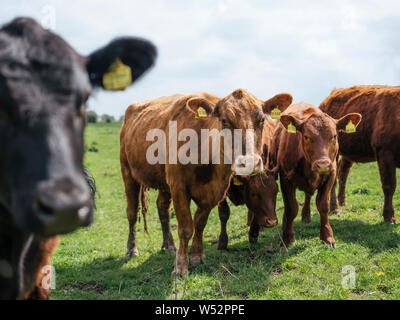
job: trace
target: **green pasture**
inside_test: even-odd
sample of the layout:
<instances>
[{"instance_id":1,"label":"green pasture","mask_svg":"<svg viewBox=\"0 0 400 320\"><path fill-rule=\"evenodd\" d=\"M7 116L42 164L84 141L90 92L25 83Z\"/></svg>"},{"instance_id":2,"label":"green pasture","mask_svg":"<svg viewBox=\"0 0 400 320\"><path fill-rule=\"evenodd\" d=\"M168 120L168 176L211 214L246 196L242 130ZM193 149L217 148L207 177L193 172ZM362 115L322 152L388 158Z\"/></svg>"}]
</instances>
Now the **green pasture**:
<instances>
[{"instance_id":1,"label":"green pasture","mask_svg":"<svg viewBox=\"0 0 400 320\"><path fill-rule=\"evenodd\" d=\"M319 241L319 216L313 199L311 224L301 224L300 211L295 223L296 241L287 252L280 245L279 234L283 211L282 197L278 194L277 211L280 223L278 229L266 229L261 234L257 245L250 245L248 241L247 212L245 207L231 207L231 217L228 224L229 239L228 252L217 251L217 241L220 227L217 210L213 209L204 232L205 262L199 267L191 270L188 279L171 277L174 255L161 249L162 235L155 204L156 191L152 190L149 195L149 212L148 219L150 236L145 235L142 219L138 226L139 257L124 259L128 234L128 225L125 213L126 204L119 164L119 134L121 123L99 124L87 126L85 143L87 150L85 157L85 164L95 177L99 192L95 222L92 226L61 238L61 242L52 260L56 273L56 289L52 291L51 299L175 299L211 299L400 299L400 226L383 223L381 215L383 197L376 163L355 165L348 179L347 192L347 207L342 208L342 215L331 216L331 223L337 244L337 249L331 249ZM343 287L342 282L349 284L345 266L352 266L355 271L355 286ZM172 220L173 234L177 245L177 222L172 209ZM394 205L398 211L400 207L399 192L395 192ZM300 204L303 200L303 194L298 191L297 196Z\"/></svg>"}]
</instances>

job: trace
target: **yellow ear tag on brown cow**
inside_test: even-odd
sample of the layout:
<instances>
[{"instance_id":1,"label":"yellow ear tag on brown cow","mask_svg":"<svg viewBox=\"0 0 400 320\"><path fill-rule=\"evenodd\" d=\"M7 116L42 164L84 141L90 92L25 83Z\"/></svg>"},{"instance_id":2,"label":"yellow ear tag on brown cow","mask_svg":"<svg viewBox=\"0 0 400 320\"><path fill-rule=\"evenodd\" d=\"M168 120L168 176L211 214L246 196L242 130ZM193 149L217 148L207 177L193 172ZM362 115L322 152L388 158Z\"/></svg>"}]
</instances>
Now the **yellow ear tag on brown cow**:
<instances>
[{"instance_id":1,"label":"yellow ear tag on brown cow","mask_svg":"<svg viewBox=\"0 0 400 320\"><path fill-rule=\"evenodd\" d=\"M287 131L290 133L296 133L296 128L292 123L291 121L287 128Z\"/></svg>"},{"instance_id":2,"label":"yellow ear tag on brown cow","mask_svg":"<svg viewBox=\"0 0 400 320\"><path fill-rule=\"evenodd\" d=\"M356 127L350 119L349 122L346 126L346 133L355 133L356 131Z\"/></svg>"},{"instance_id":3,"label":"yellow ear tag on brown cow","mask_svg":"<svg viewBox=\"0 0 400 320\"><path fill-rule=\"evenodd\" d=\"M131 68L123 63L118 57L117 60L109 67L108 72L103 75L103 85L106 90L123 90L132 84L132 77Z\"/></svg>"},{"instance_id":4,"label":"yellow ear tag on brown cow","mask_svg":"<svg viewBox=\"0 0 400 320\"><path fill-rule=\"evenodd\" d=\"M207 117L207 113L205 109L203 107L200 107L197 109L197 113L195 117L196 119L201 118L205 118Z\"/></svg>"},{"instance_id":5,"label":"yellow ear tag on brown cow","mask_svg":"<svg viewBox=\"0 0 400 320\"><path fill-rule=\"evenodd\" d=\"M278 121L281 117L281 112L276 106L271 112L271 118L273 119L277 119Z\"/></svg>"},{"instance_id":6,"label":"yellow ear tag on brown cow","mask_svg":"<svg viewBox=\"0 0 400 320\"><path fill-rule=\"evenodd\" d=\"M237 186L240 186L244 184L235 177L233 179L233 184Z\"/></svg>"}]
</instances>

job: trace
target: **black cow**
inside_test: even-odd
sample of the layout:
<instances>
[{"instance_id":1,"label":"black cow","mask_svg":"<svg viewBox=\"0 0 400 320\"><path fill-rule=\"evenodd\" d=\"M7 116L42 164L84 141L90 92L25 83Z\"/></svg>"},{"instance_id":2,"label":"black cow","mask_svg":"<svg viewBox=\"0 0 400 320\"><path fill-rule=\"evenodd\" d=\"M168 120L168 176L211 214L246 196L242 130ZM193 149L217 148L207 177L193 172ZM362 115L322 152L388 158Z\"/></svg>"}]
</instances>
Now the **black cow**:
<instances>
[{"instance_id":1,"label":"black cow","mask_svg":"<svg viewBox=\"0 0 400 320\"><path fill-rule=\"evenodd\" d=\"M57 35L43 28L31 18L18 18L0 28L0 299L48 298L49 289L42 285L49 273L42 268L50 263L49 259L58 242L57 235L71 232L80 227L88 226L93 220L93 202L83 169L83 132L85 125L85 104L94 88L122 90L140 77L155 62L156 50L152 44L145 40L130 37L118 38L87 57L81 56Z\"/></svg>"}]
</instances>

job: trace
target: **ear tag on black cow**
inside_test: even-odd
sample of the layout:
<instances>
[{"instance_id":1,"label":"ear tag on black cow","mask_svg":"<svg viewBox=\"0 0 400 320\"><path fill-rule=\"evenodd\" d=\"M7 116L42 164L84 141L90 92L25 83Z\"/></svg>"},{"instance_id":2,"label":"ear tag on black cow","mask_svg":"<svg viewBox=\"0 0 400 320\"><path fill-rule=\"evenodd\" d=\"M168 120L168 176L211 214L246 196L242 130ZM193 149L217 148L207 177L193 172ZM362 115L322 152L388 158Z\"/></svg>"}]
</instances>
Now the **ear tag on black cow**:
<instances>
[{"instance_id":1,"label":"ear tag on black cow","mask_svg":"<svg viewBox=\"0 0 400 320\"><path fill-rule=\"evenodd\" d=\"M278 121L281 117L281 112L276 106L271 112L271 118L273 119L277 119Z\"/></svg>"},{"instance_id":2,"label":"ear tag on black cow","mask_svg":"<svg viewBox=\"0 0 400 320\"><path fill-rule=\"evenodd\" d=\"M195 117L196 119L201 118L205 118L207 117L207 113L205 109L203 107L200 107L197 109L197 113Z\"/></svg>"},{"instance_id":3,"label":"ear tag on black cow","mask_svg":"<svg viewBox=\"0 0 400 320\"><path fill-rule=\"evenodd\" d=\"M296 133L296 128L292 123L291 121L287 128L287 131L290 133Z\"/></svg>"},{"instance_id":4,"label":"ear tag on black cow","mask_svg":"<svg viewBox=\"0 0 400 320\"><path fill-rule=\"evenodd\" d=\"M109 67L108 72L103 75L103 85L106 90L123 90L132 84L132 77L131 68L123 63L118 57L117 60Z\"/></svg>"},{"instance_id":5,"label":"ear tag on black cow","mask_svg":"<svg viewBox=\"0 0 400 320\"><path fill-rule=\"evenodd\" d=\"M244 184L235 177L233 179L233 185L240 186Z\"/></svg>"},{"instance_id":6,"label":"ear tag on black cow","mask_svg":"<svg viewBox=\"0 0 400 320\"><path fill-rule=\"evenodd\" d=\"M349 122L346 126L346 133L354 133L356 132L356 128L352 121L350 119Z\"/></svg>"}]
</instances>

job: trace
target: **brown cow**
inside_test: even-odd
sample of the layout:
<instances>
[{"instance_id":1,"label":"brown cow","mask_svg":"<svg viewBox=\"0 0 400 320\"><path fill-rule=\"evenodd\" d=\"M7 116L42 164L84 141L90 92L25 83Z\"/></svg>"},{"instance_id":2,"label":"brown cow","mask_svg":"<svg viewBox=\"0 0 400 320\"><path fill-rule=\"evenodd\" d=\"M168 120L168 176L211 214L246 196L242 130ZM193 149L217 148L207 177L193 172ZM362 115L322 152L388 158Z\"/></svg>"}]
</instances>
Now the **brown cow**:
<instances>
[{"instance_id":1,"label":"brown cow","mask_svg":"<svg viewBox=\"0 0 400 320\"><path fill-rule=\"evenodd\" d=\"M273 170L265 169L264 173L251 176L236 176L227 193L227 196L235 206L246 204L249 210L247 223L250 227L249 234L249 241L256 244L260 230L276 226L278 222L275 209L276 207L276 198L278 191L278 187L276 182L277 176L277 172ZM157 206L163 234L163 241L162 248L174 252L176 251L170 225L170 211L171 197L169 192L158 191ZM230 215L230 209L226 198L218 206L219 217L221 225L221 231L218 242L218 250L227 250L228 240L227 229L227 225ZM268 168L268 151L270 147L270 143L275 125L274 121L266 117L262 137L261 153L265 168ZM146 193L143 188L141 191L141 203L145 226L145 230L147 230L145 215L147 211L146 197ZM285 111L285 106L281 106L281 110Z\"/></svg>"},{"instance_id":2,"label":"brown cow","mask_svg":"<svg viewBox=\"0 0 400 320\"><path fill-rule=\"evenodd\" d=\"M237 206L246 204L249 210L248 213L249 239L250 243L256 243L258 239L259 231L265 228L273 227L277 225L278 221L275 210L276 206L276 199L278 188L276 181L277 176L277 172L272 170L267 169L265 175L261 175L240 177L236 177L239 181L238 185L233 184L229 189L227 194L232 203ZM262 136L262 142L260 152L262 156L265 168L269 168L269 152L273 133L277 124L266 116ZM219 237L218 246L218 250L227 250L228 238L226 226L230 216L230 209L226 198L218 207L219 217L221 225L221 232ZM281 108L282 112L286 109Z\"/></svg>"},{"instance_id":3,"label":"brown cow","mask_svg":"<svg viewBox=\"0 0 400 320\"><path fill-rule=\"evenodd\" d=\"M384 197L383 217L386 222L392 223L396 222L392 200L396 187L396 168L400 168L400 147L399 143L400 131L399 123L400 99L400 87L382 86L356 86L352 88L333 90L328 98L323 101L320 106L321 110L334 117L340 117L349 112L356 112L362 114L363 120L356 132L351 135L339 134L339 152L341 156L338 173L339 181L339 192L338 197L340 205L345 206L345 188L347 177L354 162L364 163L378 161L379 169ZM331 202L331 210L338 209L337 202ZM335 189L332 189L331 198L336 199Z\"/></svg>"},{"instance_id":4,"label":"brown cow","mask_svg":"<svg viewBox=\"0 0 400 320\"><path fill-rule=\"evenodd\" d=\"M283 239L286 246L294 241L294 235L293 222L297 214L298 208L295 193L297 188L309 194L313 194L317 189L318 193L316 201L321 220L320 235L321 240L333 247L335 243L328 217L328 205L330 193L336 176L338 147L337 136L338 131L344 130L349 121L356 127L361 120L361 115L356 113L346 115L340 119L336 120L310 104L301 103L290 106L281 116L280 123L274 133L271 149L271 161L280 167L280 183L285 207L283 221Z\"/></svg>"},{"instance_id":5,"label":"brown cow","mask_svg":"<svg viewBox=\"0 0 400 320\"><path fill-rule=\"evenodd\" d=\"M127 256L138 255L135 226L141 185L161 190L162 200L157 202L162 206L161 212L167 212L172 197L178 222L178 231L180 243L175 262L175 274L187 273L189 260L188 251L188 243L195 231L191 249L192 265L197 266L204 259L202 237L209 213L225 196L233 174L250 168L249 173L263 171L262 159L258 153L265 115L277 106L287 106L293 100L289 94L282 94L264 102L241 88L222 99L210 94L202 93L170 96L131 105L126 111L121 134L121 168L128 203L127 212L129 223L129 237L127 247ZM224 140L219 147L214 143L207 149L201 151L200 144L196 143L197 150L196 155L202 164L188 163L184 164L176 160L176 151L186 145L188 131L183 129L191 129L201 138L202 129L215 130L218 134L223 130L234 135L234 130L238 128L240 133L246 129L253 129L255 139L248 139L247 134L242 134L241 140L228 150L224 150L225 141L222 137L217 137L217 141ZM167 161L156 161L151 164L147 155L153 144L155 136L161 141L161 148L157 152L158 157ZM195 202L198 208L195 214L193 223L190 208L191 199ZM172 130L180 137L177 143L172 137L170 121L174 121L176 129ZM225 156L230 150L234 155L232 163L226 163ZM162 134L156 135L152 129L160 129L166 136L164 142ZM214 161L219 154L224 161Z\"/></svg>"}]
</instances>

